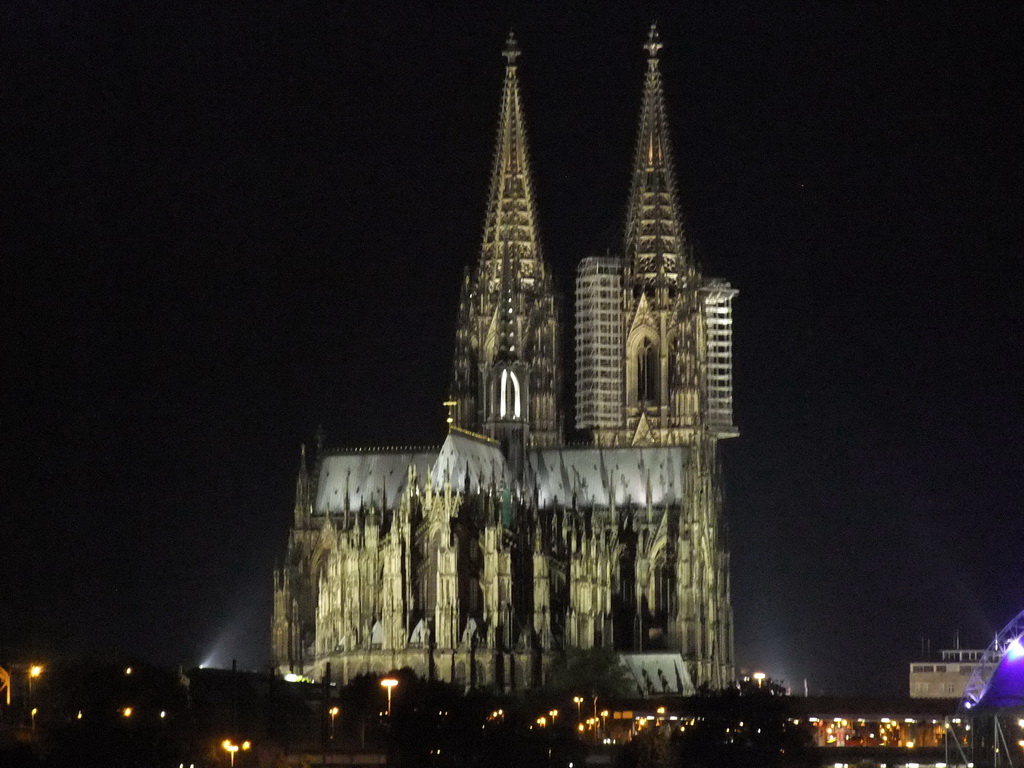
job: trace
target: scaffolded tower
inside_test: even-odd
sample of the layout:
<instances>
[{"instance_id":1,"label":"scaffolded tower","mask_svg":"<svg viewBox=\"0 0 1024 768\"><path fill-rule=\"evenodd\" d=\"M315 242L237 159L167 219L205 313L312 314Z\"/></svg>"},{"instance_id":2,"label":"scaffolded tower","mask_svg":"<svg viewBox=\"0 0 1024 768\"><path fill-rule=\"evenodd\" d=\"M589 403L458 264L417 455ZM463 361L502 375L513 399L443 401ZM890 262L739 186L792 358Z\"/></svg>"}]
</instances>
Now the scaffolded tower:
<instances>
[{"instance_id":1,"label":"scaffolded tower","mask_svg":"<svg viewBox=\"0 0 1024 768\"><path fill-rule=\"evenodd\" d=\"M707 342L706 363L707 411L708 427L720 438L738 436L738 431L733 421L732 338L732 301L738 292L727 282L717 279L707 279L702 287Z\"/></svg>"},{"instance_id":2,"label":"scaffolded tower","mask_svg":"<svg viewBox=\"0 0 1024 768\"><path fill-rule=\"evenodd\" d=\"M622 427L622 372L623 328L622 297L622 260L611 257L591 257L583 259L578 267L575 290L576 390L576 425L578 429L600 430Z\"/></svg>"}]
</instances>

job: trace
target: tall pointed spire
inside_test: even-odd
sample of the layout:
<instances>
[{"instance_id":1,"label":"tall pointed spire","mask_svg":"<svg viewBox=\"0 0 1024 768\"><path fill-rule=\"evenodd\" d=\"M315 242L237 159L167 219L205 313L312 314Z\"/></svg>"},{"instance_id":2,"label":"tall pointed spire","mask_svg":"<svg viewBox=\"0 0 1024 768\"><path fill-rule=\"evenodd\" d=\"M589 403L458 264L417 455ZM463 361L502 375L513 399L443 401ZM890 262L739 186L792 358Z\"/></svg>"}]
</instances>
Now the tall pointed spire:
<instances>
[{"instance_id":1,"label":"tall pointed spire","mask_svg":"<svg viewBox=\"0 0 1024 768\"><path fill-rule=\"evenodd\" d=\"M510 31L503 52L506 62L506 68L496 146L489 193L480 266L481 289L488 291L500 290L502 264L506 247L513 266L513 277L528 287L533 284L542 268L540 249L522 103L517 72L517 60L521 53L514 36Z\"/></svg>"},{"instance_id":2,"label":"tall pointed spire","mask_svg":"<svg viewBox=\"0 0 1024 768\"><path fill-rule=\"evenodd\" d=\"M677 199L675 174L658 55L663 46L656 25L652 24L645 47L647 51L647 70L641 107L635 158L627 214L625 247L627 261L636 281L647 288L673 285L687 268L686 244Z\"/></svg>"},{"instance_id":3,"label":"tall pointed spire","mask_svg":"<svg viewBox=\"0 0 1024 768\"><path fill-rule=\"evenodd\" d=\"M511 32L504 47L505 75L480 257L460 304L451 394L455 426L495 437L504 407L507 415L509 405L500 397L502 380L511 381L523 399L513 412L523 414L531 444L550 445L560 440L562 419L560 414L561 362L558 303L552 277L541 252L518 72L519 47Z\"/></svg>"}]
</instances>

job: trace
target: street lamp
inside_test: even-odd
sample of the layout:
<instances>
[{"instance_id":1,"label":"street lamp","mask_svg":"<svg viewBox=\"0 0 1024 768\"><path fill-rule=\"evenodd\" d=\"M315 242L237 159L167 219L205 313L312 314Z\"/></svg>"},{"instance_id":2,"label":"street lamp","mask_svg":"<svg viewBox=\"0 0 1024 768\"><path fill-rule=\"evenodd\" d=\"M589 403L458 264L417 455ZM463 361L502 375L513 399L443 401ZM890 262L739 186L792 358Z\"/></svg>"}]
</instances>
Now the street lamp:
<instances>
[{"instance_id":1,"label":"street lamp","mask_svg":"<svg viewBox=\"0 0 1024 768\"><path fill-rule=\"evenodd\" d=\"M31 716L31 728L34 733L35 730L35 721L36 715L38 711L38 708L33 707L30 712Z\"/></svg>"},{"instance_id":2,"label":"street lamp","mask_svg":"<svg viewBox=\"0 0 1024 768\"><path fill-rule=\"evenodd\" d=\"M28 670L28 693L29 703L31 703L32 693L32 680L40 677L44 669L42 665L31 665Z\"/></svg>"},{"instance_id":3,"label":"street lamp","mask_svg":"<svg viewBox=\"0 0 1024 768\"><path fill-rule=\"evenodd\" d=\"M333 706L329 711L331 718L331 725L330 738L332 741L335 737L335 717L339 714L340 710L338 706Z\"/></svg>"},{"instance_id":4,"label":"street lamp","mask_svg":"<svg viewBox=\"0 0 1024 768\"><path fill-rule=\"evenodd\" d=\"M553 709L548 712L551 718L552 726L554 726L557 717L559 713L558 709Z\"/></svg>"},{"instance_id":5,"label":"street lamp","mask_svg":"<svg viewBox=\"0 0 1024 768\"><path fill-rule=\"evenodd\" d=\"M230 764L233 768L236 754L239 750L246 751L251 748L251 744L248 740L243 741L241 745L235 744L228 739L227 739L222 742L222 748L230 754Z\"/></svg>"},{"instance_id":6,"label":"street lamp","mask_svg":"<svg viewBox=\"0 0 1024 768\"><path fill-rule=\"evenodd\" d=\"M756 672L753 674L753 678L757 683L758 688L762 687L763 682L767 675L763 672Z\"/></svg>"},{"instance_id":7,"label":"street lamp","mask_svg":"<svg viewBox=\"0 0 1024 768\"><path fill-rule=\"evenodd\" d=\"M392 689L398 685L399 681L393 678L385 678L380 681L381 686L387 689L388 703L387 715L390 719L391 714L392 696Z\"/></svg>"},{"instance_id":8,"label":"street lamp","mask_svg":"<svg viewBox=\"0 0 1024 768\"><path fill-rule=\"evenodd\" d=\"M578 713L578 724L581 723L581 705L583 701L583 697L577 695L573 697L573 702L577 705Z\"/></svg>"}]
</instances>

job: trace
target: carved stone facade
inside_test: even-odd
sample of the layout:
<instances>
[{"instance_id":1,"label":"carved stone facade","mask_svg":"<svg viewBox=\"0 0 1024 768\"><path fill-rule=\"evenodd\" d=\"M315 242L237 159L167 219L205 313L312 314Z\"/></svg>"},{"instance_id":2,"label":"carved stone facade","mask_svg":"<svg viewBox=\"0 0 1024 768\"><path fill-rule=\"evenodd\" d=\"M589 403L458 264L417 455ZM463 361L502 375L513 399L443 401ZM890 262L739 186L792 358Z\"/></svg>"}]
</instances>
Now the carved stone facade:
<instances>
[{"instance_id":1,"label":"carved stone facade","mask_svg":"<svg viewBox=\"0 0 1024 768\"><path fill-rule=\"evenodd\" d=\"M342 682L362 673L382 674L401 667L462 685L517 690L539 686L567 649L613 648L630 655L644 694L671 690L666 676L643 660L663 659L677 691L704 684L719 688L732 680L733 636L728 554L721 504L718 441L736 433L731 421L731 338L720 298L736 293L721 281L704 281L687 246L678 209L657 55L661 46L652 27L621 274L621 334L621 379L614 388L619 419L605 417L587 445L566 445L563 435L559 301L540 247L517 71L518 48L510 36L494 167L480 259L462 284L452 381L450 431L442 447L422 450L326 451L319 446L310 472L303 452L287 559L276 575L272 638L275 663L280 669L319 675L328 663ZM708 354L708 308L714 305L715 352ZM709 405L712 379L718 399L713 419ZM722 395L728 365L728 409ZM707 300L714 284L718 303Z\"/></svg>"}]
</instances>

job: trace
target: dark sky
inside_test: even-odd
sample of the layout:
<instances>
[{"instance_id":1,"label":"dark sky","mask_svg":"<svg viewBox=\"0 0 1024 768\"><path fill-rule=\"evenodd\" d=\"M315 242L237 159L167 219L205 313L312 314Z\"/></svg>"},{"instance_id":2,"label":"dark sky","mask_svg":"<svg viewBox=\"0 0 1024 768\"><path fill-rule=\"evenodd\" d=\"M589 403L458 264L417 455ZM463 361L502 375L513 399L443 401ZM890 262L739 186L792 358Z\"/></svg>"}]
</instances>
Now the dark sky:
<instances>
[{"instance_id":1,"label":"dark sky","mask_svg":"<svg viewBox=\"0 0 1024 768\"><path fill-rule=\"evenodd\" d=\"M575 9L536 4L410 8L402 3L290 2L114 4L48 1L0 11L0 272L3 386L0 527L0 656L12 659L81 652L118 653L163 662L266 663L272 565L284 552L300 444L323 422L332 446L441 442L460 273L477 257L503 73L502 42L513 27L523 50L520 68L545 252L567 293L578 258L619 246L642 81L646 27L657 18L682 205L708 274L727 278L742 291L735 305L737 438L724 448L738 661L815 692L900 692L921 642L983 644L1024 606L1022 351L1022 5L866 3L582 3Z\"/></svg>"}]
</instances>

